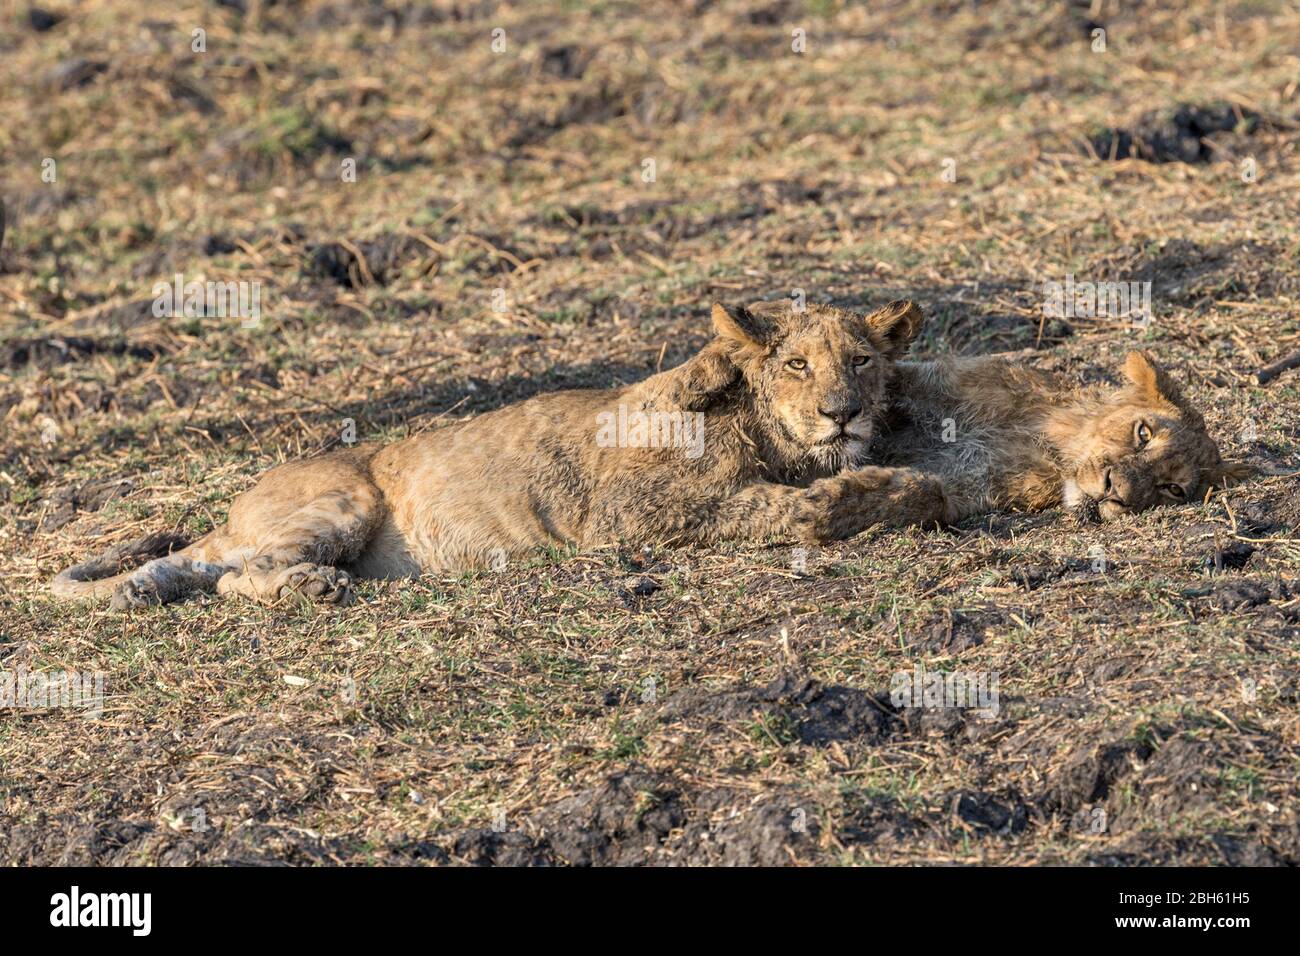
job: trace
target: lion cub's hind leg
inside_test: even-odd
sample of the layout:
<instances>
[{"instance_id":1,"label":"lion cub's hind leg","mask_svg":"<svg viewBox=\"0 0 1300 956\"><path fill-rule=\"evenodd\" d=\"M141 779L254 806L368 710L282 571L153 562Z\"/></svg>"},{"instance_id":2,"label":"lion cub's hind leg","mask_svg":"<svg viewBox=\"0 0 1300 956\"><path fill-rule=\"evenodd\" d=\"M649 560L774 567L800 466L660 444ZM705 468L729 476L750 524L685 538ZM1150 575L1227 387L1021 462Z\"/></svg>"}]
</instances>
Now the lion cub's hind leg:
<instances>
[{"instance_id":1,"label":"lion cub's hind leg","mask_svg":"<svg viewBox=\"0 0 1300 956\"><path fill-rule=\"evenodd\" d=\"M289 598L309 601L346 605L352 603L355 597L352 587L352 578L348 573L332 566L303 562L286 567L279 567L265 556L253 559L244 571L226 573L217 583L217 593L239 595L261 603L275 603Z\"/></svg>"},{"instance_id":2,"label":"lion cub's hind leg","mask_svg":"<svg viewBox=\"0 0 1300 956\"><path fill-rule=\"evenodd\" d=\"M352 576L337 566L352 562L361 554L381 520L383 507L380 492L366 481L349 488L324 492L285 513L274 515L276 501L250 500L239 513L232 509L230 533L237 545L233 552L223 556L222 564L231 569L217 581L218 594L237 594L265 604L292 599L347 605L354 600Z\"/></svg>"}]
</instances>

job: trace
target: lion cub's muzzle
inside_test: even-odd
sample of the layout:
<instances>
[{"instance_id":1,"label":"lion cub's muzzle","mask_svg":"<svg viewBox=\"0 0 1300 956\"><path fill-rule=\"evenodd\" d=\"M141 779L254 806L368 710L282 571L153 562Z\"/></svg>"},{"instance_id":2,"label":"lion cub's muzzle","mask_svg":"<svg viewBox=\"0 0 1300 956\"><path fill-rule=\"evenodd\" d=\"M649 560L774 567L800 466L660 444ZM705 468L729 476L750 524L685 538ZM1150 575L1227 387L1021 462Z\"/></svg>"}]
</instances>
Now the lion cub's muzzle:
<instances>
[{"instance_id":1,"label":"lion cub's muzzle","mask_svg":"<svg viewBox=\"0 0 1300 956\"><path fill-rule=\"evenodd\" d=\"M831 404L829 407L819 407L818 411L821 416L830 420L840 427L841 431L846 430L848 425L862 415L863 407L860 403L850 402Z\"/></svg>"},{"instance_id":2,"label":"lion cub's muzzle","mask_svg":"<svg viewBox=\"0 0 1300 956\"><path fill-rule=\"evenodd\" d=\"M1160 497L1149 476L1144 474L1140 464L1135 465L1128 459L1122 459L1112 464L1100 464L1092 477L1092 488L1081 488L1084 498L1090 499L1085 508L1093 517L1102 521L1112 521L1124 515L1142 512L1160 503Z\"/></svg>"},{"instance_id":3,"label":"lion cub's muzzle","mask_svg":"<svg viewBox=\"0 0 1300 956\"><path fill-rule=\"evenodd\" d=\"M860 403L834 405L817 409L819 419L825 426L823 436L816 440L817 445L832 446L839 444L850 444L856 442L869 442L873 436L874 429L872 421Z\"/></svg>"}]
</instances>

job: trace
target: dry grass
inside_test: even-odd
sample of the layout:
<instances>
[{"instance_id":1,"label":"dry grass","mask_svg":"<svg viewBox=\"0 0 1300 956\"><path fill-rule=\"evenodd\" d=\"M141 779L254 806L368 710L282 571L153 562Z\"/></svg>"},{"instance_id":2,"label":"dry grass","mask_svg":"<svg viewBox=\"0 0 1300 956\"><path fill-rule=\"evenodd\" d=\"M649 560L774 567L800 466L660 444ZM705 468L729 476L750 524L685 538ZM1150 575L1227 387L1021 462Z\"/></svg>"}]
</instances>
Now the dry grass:
<instances>
[{"instance_id":1,"label":"dry grass","mask_svg":"<svg viewBox=\"0 0 1300 956\"><path fill-rule=\"evenodd\" d=\"M1300 372L1257 387L1253 370L1300 345L1300 174L1296 146L1300 13L1288 2L1092 4L753 3L257 3L238 9L184 0L163 12L120 0L88 0L43 34L11 3L0 36L0 185L10 226L0 256L0 669L105 671L110 695L100 720L66 710L0 710L0 858L7 862L955 862L1297 863L1299 551ZM802 574L789 547L548 555L501 573L363 587L363 603L341 614L200 599L127 617L53 603L43 585L61 565L146 530L204 531L268 464L336 445L349 418L363 439L386 440L554 387L628 381L680 360L703 341L708 301L787 296L795 289L845 306L916 297L932 318L920 352L1037 349L1030 359L1091 381L1110 377L1125 349L1140 341L1181 371L1226 450L1276 472L1209 504L1081 530L1054 514L992 517L945 533L875 533L810 555ZM1086 145L1104 128L1142 129L1150 112L1224 102L1261 121L1213 137L1207 162L1099 161ZM999 675L1001 708L993 720L954 710L897 711L887 702L891 676L920 664ZM1106 319L1042 320L1043 281L1150 280L1156 321L1143 331ZM262 282L263 321L154 318L152 285L174 275ZM1107 27L1107 52L1090 50L1089 19ZM193 26L206 28L207 53L189 52ZM790 52L793 29L807 30L807 53Z\"/></svg>"}]
</instances>

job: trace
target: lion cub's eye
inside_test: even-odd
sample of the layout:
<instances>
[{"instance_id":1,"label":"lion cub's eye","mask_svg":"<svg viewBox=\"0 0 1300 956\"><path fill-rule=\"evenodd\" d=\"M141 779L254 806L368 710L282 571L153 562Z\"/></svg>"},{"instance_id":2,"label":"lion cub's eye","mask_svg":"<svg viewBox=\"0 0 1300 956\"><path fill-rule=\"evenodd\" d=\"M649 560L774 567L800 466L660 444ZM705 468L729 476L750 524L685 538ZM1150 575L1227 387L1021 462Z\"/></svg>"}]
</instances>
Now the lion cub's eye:
<instances>
[{"instance_id":1,"label":"lion cub's eye","mask_svg":"<svg viewBox=\"0 0 1300 956\"><path fill-rule=\"evenodd\" d=\"M855 367L864 367L871 363L871 357L867 355L855 355L852 359L852 365Z\"/></svg>"},{"instance_id":2,"label":"lion cub's eye","mask_svg":"<svg viewBox=\"0 0 1300 956\"><path fill-rule=\"evenodd\" d=\"M807 366L806 360L798 358L787 360L786 366L789 368L796 371L803 371Z\"/></svg>"},{"instance_id":3,"label":"lion cub's eye","mask_svg":"<svg viewBox=\"0 0 1300 956\"><path fill-rule=\"evenodd\" d=\"M1179 485L1173 483L1161 485L1160 488L1161 492L1176 500L1184 500L1186 497L1186 489Z\"/></svg>"},{"instance_id":4,"label":"lion cub's eye","mask_svg":"<svg viewBox=\"0 0 1300 956\"><path fill-rule=\"evenodd\" d=\"M1136 427L1135 433L1138 450L1142 448L1148 444L1153 435L1151 428L1144 422L1139 422Z\"/></svg>"}]
</instances>

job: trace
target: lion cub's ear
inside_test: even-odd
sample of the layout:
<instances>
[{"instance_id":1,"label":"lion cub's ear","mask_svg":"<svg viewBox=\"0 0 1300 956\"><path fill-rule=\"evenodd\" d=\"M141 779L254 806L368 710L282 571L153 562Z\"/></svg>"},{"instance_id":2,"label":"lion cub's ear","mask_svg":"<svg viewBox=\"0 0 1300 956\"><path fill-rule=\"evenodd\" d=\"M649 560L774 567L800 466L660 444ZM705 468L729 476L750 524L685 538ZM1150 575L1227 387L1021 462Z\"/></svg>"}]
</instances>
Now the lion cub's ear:
<instances>
[{"instance_id":1,"label":"lion cub's ear","mask_svg":"<svg viewBox=\"0 0 1300 956\"><path fill-rule=\"evenodd\" d=\"M892 358L902 354L919 332L924 321L924 315L920 307L910 300L895 300L868 315L863 319L874 337L884 345L884 351Z\"/></svg>"},{"instance_id":2,"label":"lion cub's ear","mask_svg":"<svg viewBox=\"0 0 1300 956\"><path fill-rule=\"evenodd\" d=\"M712 321L716 334L734 344L742 346L747 350L760 351L766 349L771 332L770 327L764 321L744 307L729 308L719 303L714 303L712 307Z\"/></svg>"},{"instance_id":3,"label":"lion cub's ear","mask_svg":"<svg viewBox=\"0 0 1300 956\"><path fill-rule=\"evenodd\" d=\"M1217 487L1230 487L1258 474L1258 468L1244 462L1221 461L1210 477L1210 483Z\"/></svg>"},{"instance_id":4,"label":"lion cub's ear","mask_svg":"<svg viewBox=\"0 0 1300 956\"><path fill-rule=\"evenodd\" d=\"M1182 392L1171 376L1157 365L1149 352L1134 350L1127 353L1124 370L1124 375L1142 398L1154 402L1162 400L1181 406L1183 402Z\"/></svg>"}]
</instances>

